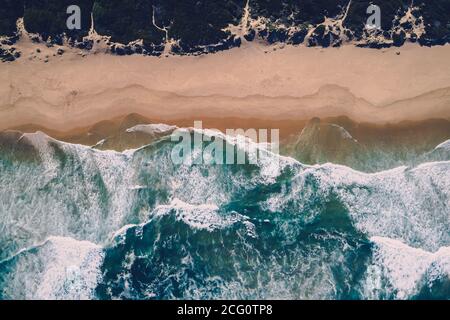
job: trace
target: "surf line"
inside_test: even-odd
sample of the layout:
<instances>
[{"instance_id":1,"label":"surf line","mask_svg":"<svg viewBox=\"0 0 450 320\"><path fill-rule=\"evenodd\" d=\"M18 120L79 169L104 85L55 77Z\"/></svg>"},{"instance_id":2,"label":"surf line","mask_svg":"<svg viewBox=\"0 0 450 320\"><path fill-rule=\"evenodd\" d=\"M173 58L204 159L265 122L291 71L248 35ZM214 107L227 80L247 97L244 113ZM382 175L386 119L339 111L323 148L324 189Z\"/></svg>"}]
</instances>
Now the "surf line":
<instances>
[{"instance_id":1,"label":"surf line","mask_svg":"<svg viewBox=\"0 0 450 320\"><path fill-rule=\"evenodd\" d=\"M186 304L183 305L185 306L182 306L178 307L177 314L180 315L194 315L203 316L206 318L208 318L211 312L212 307L207 307L197 306L193 307Z\"/></svg>"},{"instance_id":2,"label":"surf line","mask_svg":"<svg viewBox=\"0 0 450 320\"><path fill-rule=\"evenodd\" d=\"M279 129L270 129L270 138L269 140L268 129L259 129L251 128L246 130L242 129L226 129L224 133L217 129L203 129L202 121L194 121L194 127L189 129L181 128L173 131L170 138L172 142L177 143L173 146L170 157L173 163L177 165L185 164L228 165L236 164L243 165L248 164L257 165L259 159L269 157L272 155L279 155ZM278 159L278 157L270 157L273 165Z\"/></svg>"}]
</instances>

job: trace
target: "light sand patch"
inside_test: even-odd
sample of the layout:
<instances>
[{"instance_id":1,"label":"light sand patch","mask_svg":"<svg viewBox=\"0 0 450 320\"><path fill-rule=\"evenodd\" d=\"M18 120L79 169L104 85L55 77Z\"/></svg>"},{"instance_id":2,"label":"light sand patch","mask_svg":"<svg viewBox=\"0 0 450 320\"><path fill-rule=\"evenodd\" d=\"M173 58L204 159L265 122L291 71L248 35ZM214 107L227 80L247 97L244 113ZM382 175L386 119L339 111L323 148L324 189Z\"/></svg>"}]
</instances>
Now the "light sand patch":
<instances>
[{"instance_id":1,"label":"light sand patch","mask_svg":"<svg viewBox=\"0 0 450 320\"><path fill-rule=\"evenodd\" d=\"M29 60L24 57L13 63L3 63L0 67L0 129L31 123L59 130L67 130L135 112L145 116L165 120L198 117L232 117L270 119L308 119L314 116L327 117L346 115L355 120L382 123L450 117L450 68L450 46L426 48L414 45L380 50L358 48L353 46L326 49L286 46L282 49L254 43L246 44L242 47L210 55L196 56L145 57L136 55L119 57L100 53L81 57L77 49L68 49L63 56L53 56L49 50L58 50L22 41L17 48L27 53L39 47L50 57L48 64L36 59Z\"/></svg>"}]
</instances>

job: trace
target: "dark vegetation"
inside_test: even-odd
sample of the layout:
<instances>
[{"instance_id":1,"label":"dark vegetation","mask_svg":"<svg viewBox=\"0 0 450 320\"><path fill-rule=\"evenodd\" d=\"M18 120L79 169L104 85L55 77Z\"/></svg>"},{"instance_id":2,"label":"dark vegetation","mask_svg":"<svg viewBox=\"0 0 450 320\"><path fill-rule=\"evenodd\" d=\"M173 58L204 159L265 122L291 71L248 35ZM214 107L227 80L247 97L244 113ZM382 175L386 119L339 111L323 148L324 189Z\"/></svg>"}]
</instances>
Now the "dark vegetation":
<instances>
[{"instance_id":1,"label":"dark vegetation","mask_svg":"<svg viewBox=\"0 0 450 320\"><path fill-rule=\"evenodd\" d=\"M247 0L0 0L0 35L14 36L17 18L24 17L25 28L30 32L39 34L43 39L58 42L64 33L73 40L81 40L88 32L91 26L91 14L93 14L96 30L99 34L111 36L111 41L125 44L138 39L143 39L147 51L161 51L166 37L164 29L168 30L169 37L179 42L179 46L173 49L182 53L204 51L208 52L240 45L240 39L235 39L228 33L222 30L229 24L237 24L241 18ZM344 12L349 0L250 0L252 18L265 17L275 26L281 23L287 26L299 26L318 25L309 44L323 46L340 45L332 39L337 36L329 33L320 24L325 17L336 17ZM382 11L382 32L386 38L394 40L394 45L402 45L405 41L405 34L403 30L397 32L395 17L404 15L412 0L353 0L343 27L350 29L349 36L353 39L360 39L364 33L364 25L367 18L366 9L372 3L380 6ZM441 45L450 42L450 0L423 0L414 2L420 8L413 14L423 17L426 27L426 33L416 39L421 45ZM297 44L304 42L306 31L302 29L294 34L287 34L286 30L271 26L259 32L259 36L271 43L282 42ZM67 14L65 9L72 4L80 6L82 14L82 30L69 31L66 27ZM251 41L256 34L253 29L245 38ZM413 27L405 25L403 29L407 30ZM151 21L154 14L156 25Z\"/></svg>"}]
</instances>

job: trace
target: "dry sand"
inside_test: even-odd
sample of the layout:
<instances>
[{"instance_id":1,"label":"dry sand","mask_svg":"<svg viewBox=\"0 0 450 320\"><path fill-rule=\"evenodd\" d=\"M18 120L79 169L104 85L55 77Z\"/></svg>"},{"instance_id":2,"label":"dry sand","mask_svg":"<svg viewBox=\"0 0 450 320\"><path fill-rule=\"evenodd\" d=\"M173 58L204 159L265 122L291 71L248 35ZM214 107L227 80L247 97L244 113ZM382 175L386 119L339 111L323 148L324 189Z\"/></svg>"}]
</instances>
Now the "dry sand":
<instances>
[{"instance_id":1,"label":"dry sand","mask_svg":"<svg viewBox=\"0 0 450 320\"><path fill-rule=\"evenodd\" d=\"M450 119L450 45L428 48L415 45L379 50L358 48L353 46L326 49L286 46L282 48L253 43L242 47L210 55L194 56L146 57L137 55L120 57L101 53L82 56L80 50L70 49L63 56L55 55L57 48L49 48L22 40L17 47L24 56L16 62L0 64L0 130L31 123L60 131L65 131L136 112L146 117L163 120L235 117L247 119L281 120L308 119L315 116L324 117L347 116L359 122L394 123L406 120L417 121L434 118ZM38 47L42 52L36 53Z\"/></svg>"}]
</instances>

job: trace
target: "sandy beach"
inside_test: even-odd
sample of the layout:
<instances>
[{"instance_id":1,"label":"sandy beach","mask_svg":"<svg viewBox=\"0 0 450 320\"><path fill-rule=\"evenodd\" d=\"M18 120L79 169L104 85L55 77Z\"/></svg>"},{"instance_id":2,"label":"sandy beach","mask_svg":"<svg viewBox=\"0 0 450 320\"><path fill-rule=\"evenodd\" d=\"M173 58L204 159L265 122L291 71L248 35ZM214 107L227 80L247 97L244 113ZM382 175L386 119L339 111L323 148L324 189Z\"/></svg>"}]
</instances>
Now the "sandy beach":
<instances>
[{"instance_id":1,"label":"sandy beach","mask_svg":"<svg viewBox=\"0 0 450 320\"><path fill-rule=\"evenodd\" d=\"M450 46L422 47L410 44L403 47L378 50L346 46L326 49L288 46L266 46L258 43L246 44L242 47L211 55L155 57L139 56L115 56L99 52L86 54L76 49L69 49L61 56L56 54L57 49L21 40L17 46L23 57L12 63L3 63L0 67L0 130L31 124L61 131L68 131L132 113L165 121L173 121L177 119L230 118L273 120L305 120L315 117L329 117L346 116L355 121L381 124L432 119L450 119Z\"/></svg>"}]
</instances>

